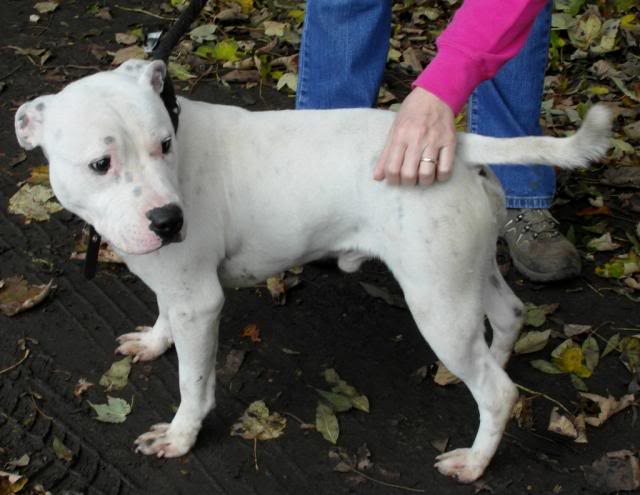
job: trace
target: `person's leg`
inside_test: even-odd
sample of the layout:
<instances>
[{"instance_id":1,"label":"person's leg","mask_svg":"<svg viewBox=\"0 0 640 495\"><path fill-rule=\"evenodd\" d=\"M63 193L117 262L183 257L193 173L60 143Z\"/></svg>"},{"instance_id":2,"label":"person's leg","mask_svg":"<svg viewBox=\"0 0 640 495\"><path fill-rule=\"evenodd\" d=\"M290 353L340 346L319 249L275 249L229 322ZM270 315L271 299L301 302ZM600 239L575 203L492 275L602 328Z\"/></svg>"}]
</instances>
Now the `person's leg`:
<instances>
[{"instance_id":1,"label":"person's leg","mask_svg":"<svg viewBox=\"0 0 640 495\"><path fill-rule=\"evenodd\" d=\"M532 280L545 281L563 279L578 275L580 271L580 260L576 249L557 231L557 223L547 211L552 202L555 189L555 173L553 167L533 164L526 167L509 165L492 167L505 189L509 215L504 231L516 268ZM483 83L474 91L469 104L469 130L475 133L500 137L542 134L539 122L550 31L551 1L537 18L525 45L519 54L503 66L494 79Z\"/></svg>"},{"instance_id":2,"label":"person's leg","mask_svg":"<svg viewBox=\"0 0 640 495\"><path fill-rule=\"evenodd\" d=\"M300 51L299 70L296 100L296 109L370 107L375 105L387 57L391 25L391 2L387 0L308 0Z\"/></svg>"}]
</instances>

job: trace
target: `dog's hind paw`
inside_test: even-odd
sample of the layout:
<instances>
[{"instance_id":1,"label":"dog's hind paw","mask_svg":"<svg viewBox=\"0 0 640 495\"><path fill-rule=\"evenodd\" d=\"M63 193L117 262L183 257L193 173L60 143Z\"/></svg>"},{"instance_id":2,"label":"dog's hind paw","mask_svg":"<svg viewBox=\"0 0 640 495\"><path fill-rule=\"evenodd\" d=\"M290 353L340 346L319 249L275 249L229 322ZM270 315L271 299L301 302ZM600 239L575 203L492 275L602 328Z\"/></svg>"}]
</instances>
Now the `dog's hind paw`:
<instances>
[{"instance_id":1,"label":"dog's hind paw","mask_svg":"<svg viewBox=\"0 0 640 495\"><path fill-rule=\"evenodd\" d=\"M135 332L121 335L117 339L119 346L115 352L120 354L133 356L133 362L153 360L165 352L171 345L171 341L155 333L152 328L148 327L137 327Z\"/></svg>"},{"instance_id":2,"label":"dog's hind paw","mask_svg":"<svg viewBox=\"0 0 640 495\"><path fill-rule=\"evenodd\" d=\"M155 455L158 457L165 457L170 458L183 456L189 451L195 442L195 436L186 434L177 434L172 431L170 423L161 423L151 426L150 431L139 436L134 443L136 447L135 451L148 455Z\"/></svg>"},{"instance_id":3,"label":"dog's hind paw","mask_svg":"<svg viewBox=\"0 0 640 495\"><path fill-rule=\"evenodd\" d=\"M489 461L484 459L478 453L469 448L462 448L447 452L436 457L437 462L435 466L441 474L452 477L463 483L470 483L476 481L483 473Z\"/></svg>"}]
</instances>

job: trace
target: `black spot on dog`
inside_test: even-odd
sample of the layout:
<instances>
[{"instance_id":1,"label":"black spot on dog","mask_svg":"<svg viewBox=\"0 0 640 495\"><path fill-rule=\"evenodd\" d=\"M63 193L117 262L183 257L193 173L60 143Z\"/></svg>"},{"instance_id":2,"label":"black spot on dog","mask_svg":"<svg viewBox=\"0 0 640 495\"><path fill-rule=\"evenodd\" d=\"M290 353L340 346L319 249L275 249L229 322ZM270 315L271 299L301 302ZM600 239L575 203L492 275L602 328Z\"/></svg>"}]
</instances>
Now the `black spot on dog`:
<instances>
[{"instance_id":1,"label":"black spot on dog","mask_svg":"<svg viewBox=\"0 0 640 495\"><path fill-rule=\"evenodd\" d=\"M496 288L496 289L499 288L500 284L498 279L495 275L491 275L489 279L490 282L492 286Z\"/></svg>"},{"instance_id":2,"label":"black spot on dog","mask_svg":"<svg viewBox=\"0 0 640 495\"><path fill-rule=\"evenodd\" d=\"M520 318L524 315L523 310L521 307L516 307L512 310L514 311L514 315L518 318Z\"/></svg>"},{"instance_id":3,"label":"black spot on dog","mask_svg":"<svg viewBox=\"0 0 640 495\"><path fill-rule=\"evenodd\" d=\"M41 102L36 105L36 110L41 111L44 109L45 105L43 102Z\"/></svg>"},{"instance_id":4,"label":"black spot on dog","mask_svg":"<svg viewBox=\"0 0 640 495\"><path fill-rule=\"evenodd\" d=\"M28 126L29 121L27 115L25 114L23 114L18 117L18 120L20 128L21 129L23 129Z\"/></svg>"},{"instance_id":5,"label":"black spot on dog","mask_svg":"<svg viewBox=\"0 0 640 495\"><path fill-rule=\"evenodd\" d=\"M133 195L136 197L140 197L142 193L142 191L141 187L135 187L133 190Z\"/></svg>"},{"instance_id":6,"label":"black spot on dog","mask_svg":"<svg viewBox=\"0 0 640 495\"><path fill-rule=\"evenodd\" d=\"M487 177L487 171L485 167L481 167L478 172L478 174L482 177Z\"/></svg>"},{"instance_id":7,"label":"black spot on dog","mask_svg":"<svg viewBox=\"0 0 640 495\"><path fill-rule=\"evenodd\" d=\"M125 172L124 176L127 183L131 183L133 179L132 174L129 172Z\"/></svg>"},{"instance_id":8,"label":"black spot on dog","mask_svg":"<svg viewBox=\"0 0 640 495\"><path fill-rule=\"evenodd\" d=\"M115 138L111 136L106 136L104 139L104 143L108 145L109 145L115 142Z\"/></svg>"}]
</instances>

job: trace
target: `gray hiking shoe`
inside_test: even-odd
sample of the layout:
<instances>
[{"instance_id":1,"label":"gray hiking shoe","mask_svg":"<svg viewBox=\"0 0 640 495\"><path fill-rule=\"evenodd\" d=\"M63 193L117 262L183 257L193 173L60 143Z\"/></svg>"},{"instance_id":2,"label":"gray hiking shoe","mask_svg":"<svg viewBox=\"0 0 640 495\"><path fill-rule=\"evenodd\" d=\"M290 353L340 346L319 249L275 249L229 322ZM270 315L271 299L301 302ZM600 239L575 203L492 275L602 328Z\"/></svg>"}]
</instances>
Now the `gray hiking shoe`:
<instances>
[{"instance_id":1,"label":"gray hiking shoe","mask_svg":"<svg viewBox=\"0 0 640 495\"><path fill-rule=\"evenodd\" d=\"M558 231L558 222L550 213L548 209L507 209L507 218L502 234L509 246L510 253L514 264L518 271L531 281L544 282L562 280L574 277L580 274L581 266L580 257L575 247Z\"/></svg>"}]
</instances>

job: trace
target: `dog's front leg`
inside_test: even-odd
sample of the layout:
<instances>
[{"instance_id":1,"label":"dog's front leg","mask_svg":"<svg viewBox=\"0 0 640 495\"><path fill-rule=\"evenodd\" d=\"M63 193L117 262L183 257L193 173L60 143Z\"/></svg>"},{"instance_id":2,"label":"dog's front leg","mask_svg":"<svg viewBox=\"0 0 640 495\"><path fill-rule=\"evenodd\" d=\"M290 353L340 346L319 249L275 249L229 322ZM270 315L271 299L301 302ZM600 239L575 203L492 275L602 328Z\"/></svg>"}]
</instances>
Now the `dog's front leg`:
<instances>
[{"instance_id":1,"label":"dog's front leg","mask_svg":"<svg viewBox=\"0 0 640 495\"><path fill-rule=\"evenodd\" d=\"M138 451L148 455L156 455L160 457L176 457L186 454L194 444L204 418L215 405L215 362L218 344L218 330L220 315L224 299L222 289L216 281L214 286L198 287L188 294L172 296L172 302L168 312L171 329L179 361L179 380L181 403L171 424L157 424L151 427L150 431L139 436L135 442Z\"/></svg>"}]
</instances>

